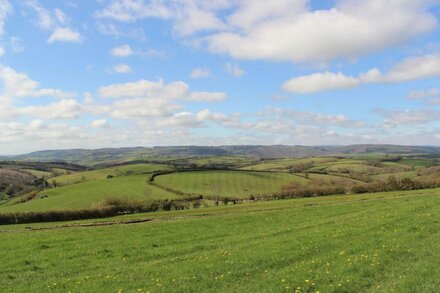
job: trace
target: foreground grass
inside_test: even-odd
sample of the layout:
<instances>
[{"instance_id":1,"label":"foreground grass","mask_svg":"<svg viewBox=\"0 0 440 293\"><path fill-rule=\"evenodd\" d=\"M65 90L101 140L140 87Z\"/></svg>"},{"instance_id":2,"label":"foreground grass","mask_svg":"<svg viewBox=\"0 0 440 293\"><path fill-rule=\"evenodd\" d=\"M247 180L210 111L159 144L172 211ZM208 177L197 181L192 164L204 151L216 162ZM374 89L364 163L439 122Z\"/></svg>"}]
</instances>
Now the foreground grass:
<instances>
[{"instance_id":1,"label":"foreground grass","mask_svg":"<svg viewBox=\"0 0 440 293\"><path fill-rule=\"evenodd\" d=\"M153 221L139 224L78 228L63 228L33 231L23 229L23 225L0 227L0 272L0 289L4 292L40 292L44 291L61 292L195 292L291 292L299 287L301 292L438 292L440 288L440 190L419 191L386 193L355 196L343 196L267 202L189 211L125 216L117 220L150 217ZM56 228L56 224L35 224L34 228L45 226Z\"/></svg>"}]
</instances>

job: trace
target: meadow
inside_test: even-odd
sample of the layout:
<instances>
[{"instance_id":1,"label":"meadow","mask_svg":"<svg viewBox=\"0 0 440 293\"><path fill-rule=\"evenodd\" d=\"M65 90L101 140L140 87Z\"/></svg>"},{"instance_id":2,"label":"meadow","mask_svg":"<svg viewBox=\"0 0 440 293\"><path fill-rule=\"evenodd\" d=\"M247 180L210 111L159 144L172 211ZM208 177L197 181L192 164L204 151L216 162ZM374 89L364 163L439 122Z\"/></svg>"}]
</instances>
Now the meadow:
<instances>
[{"instance_id":1,"label":"meadow","mask_svg":"<svg viewBox=\"0 0 440 293\"><path fill-rule=\"evenodd\" d=\"M192 210L129 215L108 219L62 223L52 223L0 226L0 272L0 291L5 292L249 292L438 292L440 287L440 189L321 197L231 205ZM150 220L134 224L121 224L130 220ZM102 223L106 226L84 226Z\"/></svg>"},{"instance_id":2,"label":"meadow","mask_svg":"<svg viewBox=\"0 0 440 293\"><path fill-rule=\"evenodd\" d=\"M126 198L138 200L152 200L170 198L175 198L177 195L148 184L147 175L131 175L108 179L94 180L45 190L41 192L33 199L19 204L15 199L0 205L0 212L46 211L57 210L65 210L91 208L99 207L106 199L113 198Z\"/></svg>"},{"instance_id":3,"label":"meadow","mask_svg":"<svg viewBox=\"0 0 440 293\"><path fill-rule=\"evenodd\" d=\"M284 173L264 172L228 171L196 171L194 172L181 172L162 175L155 178L155 182L160 185L178 190L188 194L195 194L211 196L227 196L242 197L259 194L267 194L280 191L283 186L293 182L301 184L307 184L309 180L305 178L291 174Z\"/></svg>"}]
</instances>

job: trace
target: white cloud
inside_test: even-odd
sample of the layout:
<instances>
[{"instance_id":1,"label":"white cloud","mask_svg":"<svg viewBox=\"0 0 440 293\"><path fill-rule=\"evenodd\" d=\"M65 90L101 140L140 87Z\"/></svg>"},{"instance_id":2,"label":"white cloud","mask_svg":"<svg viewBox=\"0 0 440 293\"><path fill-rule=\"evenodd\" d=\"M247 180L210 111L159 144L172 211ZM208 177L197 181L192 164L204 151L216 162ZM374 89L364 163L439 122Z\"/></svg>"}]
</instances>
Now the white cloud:
<instances>
[{"instance_id":1,"label":"white cloud","mask_svg":"<svg viewBox=\"0 0 440 293\"><path fill-rule=\"evenodd\" d=\"M226 98L226 94L221 92L191 92L188 85L182 81L178 81L165 84L162 80L156 81L140 80L140 81L121 84L115 84L99 88L98 92L102 98L134 98L155 99L168 100L177 99L201 102L216 102L224 100Z\"/></svg>"},{"instance_id":2,"label":"white cloud","mask_svg":"<svg viewBox=\"0 0 440 293\"><path fill-rule=\"evenodd\" d=\"M165 1L113 0L109 5L94 15L100 18L104 17L122 21L133 21L150 17L173 20L173 29L181 36L186 36L203 44L210 52L226 54L238 59L258 59L299 62L323 62L340 58L352 58L402 44L417 36L433 31L437 24L436 16L428 9L437 2L429 0L382 1L374 0L339 0L334 7L327 9L311 10L311 0L279 0L275 1L229 0L209 1L197 0L185 1L175 0Z\"/></svg>"},{"instance_id":3,"label":"white cloud","mask_svg":"<svg viewBox=\"0 0 440 293\"><path fill-rule=\"evenodd\" d=\"M76 31L74 31L68 28L56 28L51 35L48 40L48 43L61 42L71 42L78 43L82 41L82 37L80 33Z\"/></svg>"},{"instance_id":4,"label":"white cloud","mask_svg":"<svg viewBox=\"0 0 440 293\"><path fill-rule=\"evenodd\" d=\"M190 91L189 87L186 83L179 81L173 82L166 84L161 80L157 81L139 80L141 81L118 84L114 84L102 87L98 89L98 94L103 98L118 99L110 107L110 115L115 118L122 119L145 119L151 117L168 118L173 116L176 111L184 107L176 102L179 101L206 102L216 102L223 101L226 97L226 93L216 92L194 92Z\"/></svg>"},{"instance_id":5,"label":"white cloud","mask_svg":"<svg viewBox=\"0 0 440 293\"><path fill-rule=\"evenodd\" d=\"M421 109L421 110L416 109L406 110L390 110L378 109L374 111L379 115L385 118L383 125L387 127L395 127L405 125L412 125L425 124L431 122L440 120L440 112L438 111Z\"/></svg>"},{"instance_id":6,"label":"white cloud","mask_svg":"<svg viewBox=\"0 0 440 293\"><path fill-rule=\"evenodd\" d=\"M432 54L430 55L420 56L407 58L395 66L383 79L387 82L399 82L427 78L434 76L440 76L440 54Z\"/></svg>"},{"instance_id":7,"label":"white cloud","mask_svg":"<svg viewBox=\"0 0 440 293\"><path fill-rule=\"evenodd\" d=\"M323 72L325 73L318 73L305 76L296 77L288 81L283 84L283 88L288 92L305 94L306 93L313 93L328 90L342 89L355 87L359 85L359 79L352 77L348 77L339 72L340 73Z\"/></svg>"},{"instance_id":8,"label":"white cloud","mask_svg":"<svg viewBox=\"0 0 440 293\"><path fill-rule=\"evenodd\" d=\"M4 48L0 46L0 57L4 55L5 53L5 52Z\"/></svg>"},{"instance_id":9,"label":"white cloud","mask_svg":"<svg viewBox=\"0 0 440 293\"><path fill-rule=\"evenodd\" d=\"M165 99L133 98L131 99L124 99L116 101L112 106L112 111L111 109L110 115L115 118L122 119L144 119L154 117L162 118L171 116L177 110L182 107Z\"/></svg>"},{"instance_id":10,"label":"white cloud","mask_svg":"<svg viewBox=\"0 0 440 293\"><path fill-rule=\"evenodd\" d=\"M125 64L120 64L113 66L111 70L112 73L125 74L130 73L132 72L132 68L129 65Z\"/></svg>"},{"instance_id":11,"label":"white cloud","mask_svg":"<svg viewBox=\"0 0 440 293\"><path fill-rule=\"evenodd\" d=\"M128 57L134 54L133 50L132 49L129 45L126 44L118 47L116 47L111 49L110 52L111 55L117 57Z\"/></svg>"},{"instance_id":12,"label":"white cloud","mask_svg":"<svg viewBox=\"0 0 440 293\"><path fill-rule=\"evenodd\" d=\"M43 129L47 127L47 126L43 121L39 119L34 119L36 120L31 121L29 125L30 128L34 130L39 129Z\"/></svg>"},{"instance_id":13,"label":"white cloud","mask_svg":"<svg viewBox=\"0 0 440 293\"><path fill-rule=\"evenodd\" d=\"M363 1L339 1L336 7L329 10L308 11L309 1L283 1L290 9L277 5L283 10L275 11L272 17L270 8L267 12L239 10L231 15L229 19L251 19L247 23L242 21L237 23L242 26L240 32L230 31L213 34L207 38L207 46L212 52L227 53L235 58L244 59L265 59L282 61L305 62L303 61L315 62L326 61L338 58L350 58L377 51L406 42L413 37L432 31L437 24L435 17L426 10L426 1L407 0L403 1L382 1L379 6L376 0L367 0ZM272 3L269 7L276 5Z\"/></svg>"},{"instance_id":14,"label":"white cloud","mask_svg":"<svg viewBox=\"0 0 440 293\"><path fill-rule=\"evenodd\" d=\"M84 104L92 104L94 102L94 98L92 93L88 92L84 93Z\"/></svg>"},{"instance_id":15,"label":"white cloud","mask_svg":"<svg viewBox=\"0 0 440 293\"><path fill-rule=\"evenodd\" d=\"M62 24L66 23L67 17L62 10L57 8L57 9L54 10L54 13L57 20L60 24Z\"/></svg>"},{"instance_id":16,"label":"white cloud","mask_svg":"<svg viewBox=\"0 0 440 293\"><path fill-rule=\"evenodd\" d=\"M108 86L100 87L98 91L101 97L108 98L136 98L140 97L145 98L162 98L166 99L179 98L183 97L187 94L189 87L186 83L179 81L166 84L161 80L157 81L140 80L140 81L121 84L113 84Z\"/></svg>"},{"instance_id":17,"label":"white cloud","mask_svg":"<svg viewBox=\"0 0 440 293\"><path fill-rule=\"evenodd\" d=\"M258 117L263 117L269 119L273 122L276 121L275 125L276 124L301 125L319 126L320 127L335 126L347 128L361 128L366 126L366 123L363 121L352 119L342 114L336 115L311 112L300 111L292 109L274 108L269 108L258 113Z\"/></svg>"},{"instance_id":18,"label":"white cloud","mask_svg":"<svg viewBox=\"0 0 440 293\"><path fill-rule=\"evenodd\" d=\"M90 123L90 126L94 128L106 128L110 127L110 125L106 119L97 119L99 120L95 120Z\"/></svg>"},{"instance_id":19,"label":"white cloud","mask_svg":"<svg viewBox=\"0 0 440 293\"><path fill-rule=\"evenodd\" d=\"M23 7L32 9L36 13L38 17L37 24L38 27L44 30L52 30L52 32L48 39L48 43L53 43L58 41L63 42L81 42L82 38L81 34L77 31L67 26L69 21L69 17L60 9L56 8L52 11L46 8L37 0L23 0Z\"/></svg>"},{"instance_id":20,"label":"white cloud","mask_svg":"<svg viewBox=\"0 0 440 293\"><path fill-rule=\"evenodd\" d=\"M61 98L71 98L75 95L73 93L65 92L57 89L45 88L41 88L39 83L29 78L25 73L21 73L16 71L10 67L0 66L0 80L3 84L2 93L3 96L11 98L25 98L47 96L51 96Z\"/></svg>"},{"instance_id":21,"label":"white cloud","mask_svg":"<svg viewBox=\"0 0 440 293\"><path fill-rule=\"evenodd\" d=\"M7 18L12 12L13 11L12 6L8 0L0 0L0 37L2 37L4 33L4 26Z\"/></svg>"},{"instance_id":22,"label":"white cloud","mask_svg":"<svg viewBox=\"0 0 440 293\"><path fill-rule=\"evenodd\" d=\"M191 72L190 77L193 78L206 78L210 76L210 72L209 69L203 68L194 68Z\"/></svg>"},{"instance_id":23,"label":"white cloud","mask_svg":"<svg viewBox=\"0 0 440 293\"><path fill-rule=\"evenodd\" d=\"M245 72L239 65L234 63L228 62L227 64L226 62L225 68L228 73L235 77L240 77L245 74Z\"/></svg>"},{"instance_id":24,"label":"white cloud","mask_svg":"<svg viewBox=\"0 0 440 293\"><path fill-rule=\"evenodd\" d=\"M363 84L376 83L395 83L404 82L426 78L440 76L440 54L429 55L406 58L398 63L387 72L383 74L379 69L375 68L360 74L356 77L352 76L347 76L342 73L334 73L330 72L318 73L296 77L284 83L283 88L287 91L294 93L314 93L322 91L331 90L343 89L355 87Z\"/></svg>"},{"instance_id":25,"label":"white cloud","mask_svg":"<svg viewBox=\"0 0 440 293\"><path fill-rule=\"evenodd\" d=\"M170 10L158 1L151 1L149 4L141 0L114 0L106 7L102 10L95 13L95 17L100 18L109 18L114 19L120 21L134 21L139 19L151 17L160 18L166 18L170 17Z\"/></svg>"},{"instance_id":26,"label":"white cloud","mask_svg":"<svg viewBox=\"0 0 440 293\"><path fill-rule=\"evenodd\" d=\"M63 99L46 105L44 105L21 107L16 110L18 114L30 116L34 116L45 119L77 119L82 111L82 106L74 99Z\"/></svg>"},{"instance_id":27,"label":"white cloud","mask_svg":"<svg viewBox=\"0 0 440 293\"><path fill-rule=\"evenodd\" d=\"M57 21L59 21L56 16L51 14L51 12L46 9L36 0L27 0L24 2L25 6L26 6L34 10L38 17L38 21L37 24L40 28L45 29L51 29L55 26L57 25Z\"/></svg>"},{"instance_id":28,"label":"white cloud","mask_svg":"<svg viewBox=\"0 0 440 293\"><path fill-rule=\"evenodd\" d=\"M220 102L225 100L227 95L225 93L217 92L192 92L184 99L197 102Z\"/></svg>"}]
</instances>

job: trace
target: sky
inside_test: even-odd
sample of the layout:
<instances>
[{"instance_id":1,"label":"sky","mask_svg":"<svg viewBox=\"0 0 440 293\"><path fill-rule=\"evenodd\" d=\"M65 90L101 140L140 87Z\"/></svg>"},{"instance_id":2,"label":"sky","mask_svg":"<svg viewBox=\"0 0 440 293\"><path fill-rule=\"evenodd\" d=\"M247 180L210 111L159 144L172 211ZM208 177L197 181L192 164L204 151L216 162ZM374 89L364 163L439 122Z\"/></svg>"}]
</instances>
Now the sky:
<instances>
[{"instance_id":1,"label":"sky","mask_svg":"<svg viewBox=\"0 0 440 293\"><path fill-rule=\"evenodd\" d=\"M268 1L246 0L73 0L68 1L30 0L0 0L0 154L7 155L50 149L92 148L172 145L237 145L241 144L336 145L374 143L417 145L440 145L440 0L278 0Z\"/></svg>"}]
</instances>

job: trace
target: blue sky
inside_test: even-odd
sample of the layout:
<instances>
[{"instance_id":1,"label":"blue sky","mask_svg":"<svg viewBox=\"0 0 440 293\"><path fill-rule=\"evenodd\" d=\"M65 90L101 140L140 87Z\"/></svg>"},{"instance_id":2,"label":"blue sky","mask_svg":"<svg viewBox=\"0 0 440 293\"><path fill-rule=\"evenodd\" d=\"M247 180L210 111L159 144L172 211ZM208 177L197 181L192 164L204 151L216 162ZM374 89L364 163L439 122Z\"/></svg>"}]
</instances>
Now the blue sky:
<instances>
[{"instance_id":1,"label":"blue sky","mask_svg":"<svg viewBox=\"0 0 440 293\"><path fill-rule=\"evenodd\" d=\"M0 154L13 154L46 149L118 147L123 146L259 144L319 145L338 144L383 143L418 145L440 145L440 35L439 30L440 0L347 0L327 1L293 0L260 1L248 0L106 0L86 1L0 0Z\"/></svg>"}]
</instances>

